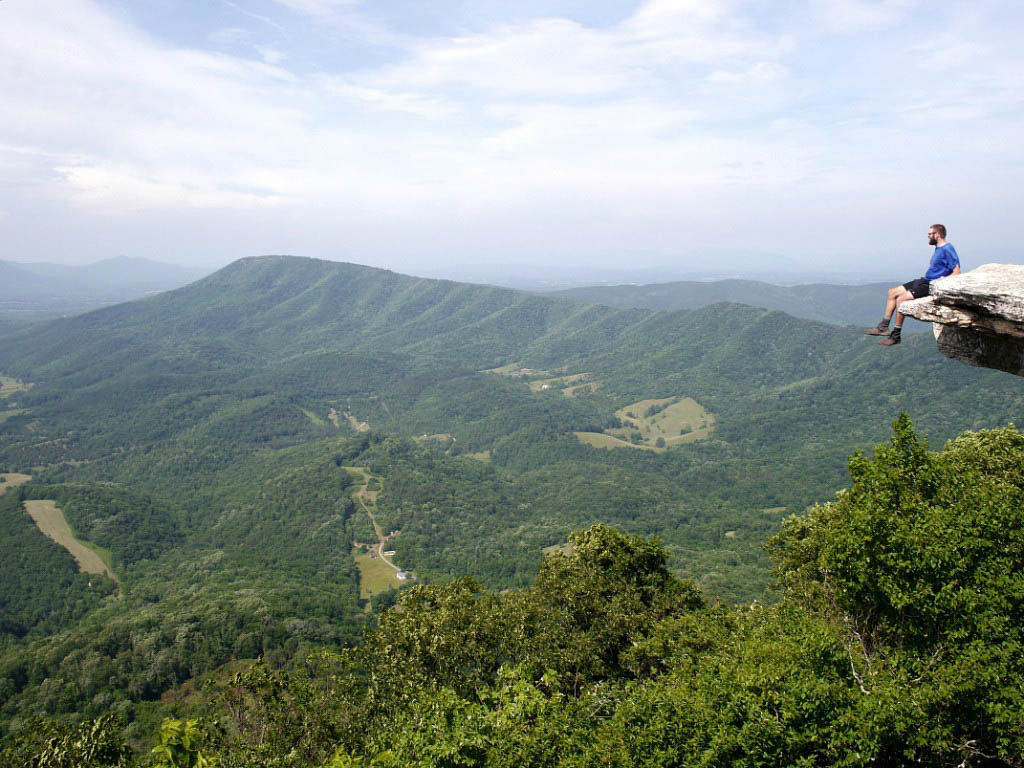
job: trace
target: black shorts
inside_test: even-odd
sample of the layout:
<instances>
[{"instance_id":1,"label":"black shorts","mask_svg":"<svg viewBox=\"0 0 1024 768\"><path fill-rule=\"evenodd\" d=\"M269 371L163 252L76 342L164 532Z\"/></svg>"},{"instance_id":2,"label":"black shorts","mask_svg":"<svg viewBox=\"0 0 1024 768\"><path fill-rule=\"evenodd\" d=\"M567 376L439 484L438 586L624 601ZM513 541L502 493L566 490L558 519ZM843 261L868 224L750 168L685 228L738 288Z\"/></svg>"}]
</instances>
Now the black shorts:
<instances>
[{"instance_id":1,"label":"black shorts","mask_svg":"<svg viewBox=\"0 0 1024 768\"><path fill-rule=\"evenodd\" d=\"M923 278L919 278L903 284L903 287L912 294L912 296L916 299L928 296L930 293L930 281Z\"/></svg>"}]
</instances>

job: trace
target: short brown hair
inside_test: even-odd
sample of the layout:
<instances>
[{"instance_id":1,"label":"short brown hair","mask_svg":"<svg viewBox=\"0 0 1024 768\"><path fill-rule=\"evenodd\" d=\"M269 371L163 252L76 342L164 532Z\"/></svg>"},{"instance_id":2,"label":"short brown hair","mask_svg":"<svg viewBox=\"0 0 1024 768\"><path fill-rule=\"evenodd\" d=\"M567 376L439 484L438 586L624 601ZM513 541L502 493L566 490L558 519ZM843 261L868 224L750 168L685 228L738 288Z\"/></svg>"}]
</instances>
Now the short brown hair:
<instances>
[{"instance_id":1,"label":"short brown hair","mask_svg":"<svg viewBox=\"0 0 1024 768\"><path fill-rule=\"evenodd\" d=\"M930 228L934 229L939 236L944 239L946 236L946 229L944 225L940 224L933 224Z\"/></svg>"}]
</instances>

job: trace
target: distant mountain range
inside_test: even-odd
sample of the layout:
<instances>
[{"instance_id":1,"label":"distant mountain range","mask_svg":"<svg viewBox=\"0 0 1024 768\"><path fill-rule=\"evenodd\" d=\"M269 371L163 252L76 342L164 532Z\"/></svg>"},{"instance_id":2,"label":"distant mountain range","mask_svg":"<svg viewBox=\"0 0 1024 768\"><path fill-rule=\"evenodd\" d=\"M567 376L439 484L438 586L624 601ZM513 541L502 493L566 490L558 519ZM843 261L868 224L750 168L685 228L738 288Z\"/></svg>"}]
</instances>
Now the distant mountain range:
<instances>
[{"instance_id":1,"label":"distant mountain range","mask_svg":"<svg viewBox=\"0 0 1024 768\"><path fill-rule=\"evenodd\" d=\"M702 308L715 303L729 302L782 311L793 316L838 325L870 326L877 323L882 313L887 290L891 287L891 283L874 283L862 285L817 284L782 286L760 281L732 279L716 281L682 281L637 285L591 286L549 292L544 294L619 308L644 308L668 311ZM929 329L927 325L909 319L905 329L911 332Z\"/></svg>"},{"instance_id":2,"label":"distant mountain range","mask_svg":"<svg viewBox=\"0 0 1024 768\"><path fill-rule=\"evenodd\" d=\"M9 315L36 318L61 314L75 314L102 306L180 287L203 277L207 272L142 258L121 256L82 266L41 262L37 263L0 261L0 316Z\"/></svg>"}]
</instances>

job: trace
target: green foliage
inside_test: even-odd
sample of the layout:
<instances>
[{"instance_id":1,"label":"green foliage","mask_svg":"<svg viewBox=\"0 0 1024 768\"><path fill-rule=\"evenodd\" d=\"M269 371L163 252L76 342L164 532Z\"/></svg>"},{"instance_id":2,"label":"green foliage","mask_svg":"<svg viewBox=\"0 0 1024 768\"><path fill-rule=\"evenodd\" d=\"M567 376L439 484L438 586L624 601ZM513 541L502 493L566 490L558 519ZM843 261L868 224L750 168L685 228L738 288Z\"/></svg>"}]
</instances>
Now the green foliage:
<instances>
[{"instance_id":1,"label":"green foliage","mask_svg":"<svg viewBox=\"0 0 1024 768\"><path fill-rule=\"evenodd\" d=\"M153 765L159 768L215 768L217 764L216 760L211 758L208 751L204 754L206 738L197 718L185 720L166 718L161 726L157 745L152 749Z\"/></svg>"},{"instance_id":2,"label":"green foliage","mask_svg":"<svg viewBox=\"0 0 1024 768\"><path fill-rule=\"evenodd\" d=\"M22 507L22 489L0 493L0 577L0 652L13 641L54 633L69 626L100 605L103 598L114 591L115 586L106 579L79 572L76 563L67 551L41 533ZM6 698L15 684L0 665L0 701Z\"/></svg>"},{"instance_id":3,"label":"green foliage","mask_svg":"<svg viewBox=\"0 0 1024 768\"><path fill-rule=\"evenodd\" d=\"M0 658L0 682L6 693L0 700L0 717L5 719L30 713L98 715L112 708L132 718L146 713L140 704L159 700L162 695L228 662L265 655L279 665L315 646L341 646L355 642L366 616L359 607L355 567L349 553L352 536L345 519L351 513L348 474L333 462L334 454L349 448L343 439L300 450L294 463L277 451L218 475L210 487L183 488L177 500L187 511L199 494L216 513L212 518L186 512L184 525L193 528L195 537L127 575L121 600L108 602L69 630L47 637L25 636L32 643L13 644ZM177 508L156 498L154 510ZM10 561L0 558L0 572ZM35 531L45 544L57 548Z\"/></svg>"},{"instance_id":4,"label":"green foliage","mask_svg":"<svg viewBox=\"0 0 1024 768\"><path fill-rule=\"evenodd\" d=\"M672 662L633 658L632 643L654 642L652 626L672 611L672 589L649 605L641 587L612 579L605 587L572 581L581 563L541 566L543 549L599 522L638 536L660 535L668 573L694 578L708 594L746 603L769 596L769 561L759 544L778 529L778 507L798 512L843 486L848 453L883 437L885 422L903 408L936 439L1018 418L1024 398L1013 377L967 369L937 356L930 338L906 338L897 359L866 343L855 330L805 323L778 313L734 305L707 312L660 313L586 306L498 289L416 279L353 265L271 257L243 261L181 291L0 337L0 371L34 383L0 427L0 466L33 472L41 493L60 494L75 530L113 551L122 579L119 601L84 586L65 553L41 538L17 507L0 504L7 526L0 568L6 639L0 641L0 723L14 723L34 712L76 718L121 711L138 739L155 717L185 707L200 680L222 666L264 655L269 669L290 669L314 646L350 646L373 616L364 612L349 543L366 537L344 466L367 466L381 484L377 515L395 537L396 563L415 572L419 585L472 577L449 593L423 593L414 599L446 606L445 634L459 616L468 622L466 675L450 670L433 682L428 646L402 639L421 655L423 691L410 692L409 704L434 691L497 688L501 667L520 668L531 686L550 670L573 702L598 685L617 689ZM613 426L615 412L630 402L692 395L719 417L712 439L659 452L597 449L578 443L572 432ZM910 653L944 630L938 617L909 631L928 609L907 604L928 594L949 610L970 609L971 593L870 582L874 571L836 546L831 566L879 613L868 641ZM512 362L555 371L592 372L601 389L571 398L482 370ZM909 530L887 563L909 579L927 532ZM529 590L504 596L490 591L533 585L540 568L573 609ZM370 433L353 434L345 418L329 423L330 410L371 424ZM443 445L416 444L408 438L426 433L452 435ZM932 509L926 485L909 505ZM858 533L889 535L872 517ZM523 633L515 642L492 639L497 630ZM956 567L955 553L945 553L934 568ZM403 601L380 615L399 623ZM825 600L812 577L801 589ZM369 756L355 739L344 754ZM1003 568L1005 563L981 559L977 568ZM392 705L372 688L383 713ZM487 452L487 463L459 455Z\"/></svg>"},{"instance_id":5,"label":"green foliage","mask_svg":"<svg viewBox=\"0 0 1024 768\"><path fill-rule=\"evenodd\" d=\"M0 752L1 763L8 768L127 768L131 763L131 751L124 743L121 732L121 725L116 717L108 714L93 720L82 721L78 726L70 726L51 721L33 719L26 723L19 732L9 739Z\"/></svg>"},{"instance_id":6,"label":"green foliage","mask_svg":"<svg viewBox=\"0 0 1024 768\"><path fill-rule=\"evenodd\" d=\"M600 527L572 536L572 554L550 556L531 588L496 596L468 582L410 589L354 654L348 689L336 695L365 724L342 737L339 755L371 758L387 766L725 766L1017 765L1024 756L1020 715L1022 555L1016 543L1024 528L1020 500L1024 439L1013 429L963 436L931 455L901 418L889 446L879 446L874 459L852 458L853 488L803 519L793 517L773 543L785 589L779 605L731 609L703 606L696 594L668 574L663 548ZM972 539L987 516L986 503L1001 515L1003 539L978 539L973 553L942 580L969 586L974 602L947 613L941 632L927 603L940 600L929 560ZM922 536L922 522L903 514L909 503L923 500L942 536ZM873 565L880 554L901 551L910 541L920 548L901 568ZM871 567L886 586L851 595ZM894 595L910 598L900 614Z\"/></svg>"},{"instance_id":7,"label":"green foliage","mask_svg":"<svg viewBox=\"0 0 1024 768\"><path fill-rule=\"evenodd\" d=\"M161 505L148 496L122 488L78 485L29 485L24 488L23 495L25 499L51 499L57 503L77 537L114 551L118 564L131 565L141 560L153 558L181 541L178 523L179 511L168 505Z\"/></svg>"},{"instance_id":8,"label":"green foliage","mask_svg":"<svg viewBox=\"0 0 1024 768\"><path fill-rule=\"evenodd\" d=\"M211 686L214 709L218 716L217 723L206 728L222 762L227 765L243 765L255 768L303 767L322 763L346 765L344 752L337 749L338 743L353 743L366 725L358 705L357 685L351 660L330 652L318 651L309 654L288 669L275 669L260 658L248 669Z\"/></svg>"},{"instance_id":9,"label":"green foliage","mask_svg":"<svg viewBox=\"0 0 1024 768\"><path fill-rule=\"evenodd\" d=\"M963 756L998 755L1009 761L1024 754L1024 734L1019 713L1024 711L1024 695L1016 682L1024 675L1024 468L1024 437L1013 427L962 435L938 453L930 453L902 415L887 446L879 446L873 460L856 454L849 463L854 485L834 502L815 508L806 520L790 519L773 542L784 580L792 592L803 595L839 625L851 653L852 672L866 695L863 717L873 723L894 722L906 729L907 749L920 757L942 747Z\"/></svg>"}]
</instances>

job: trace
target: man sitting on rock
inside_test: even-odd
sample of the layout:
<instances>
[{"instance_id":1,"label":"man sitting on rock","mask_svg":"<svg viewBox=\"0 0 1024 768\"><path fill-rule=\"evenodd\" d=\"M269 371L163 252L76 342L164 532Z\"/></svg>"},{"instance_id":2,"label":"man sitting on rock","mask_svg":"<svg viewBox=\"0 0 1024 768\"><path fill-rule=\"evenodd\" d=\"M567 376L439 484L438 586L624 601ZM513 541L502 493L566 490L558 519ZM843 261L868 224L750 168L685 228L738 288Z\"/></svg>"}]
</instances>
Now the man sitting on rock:
<instances>
[{"instance_id":1,"label":"man sitting on rock","mask_svg":"<svg viewBox=\"0 0 1024 768\"><path fill-rule=\"evenodd\" d=\"M878 325L867 330L866 334L884 336L879 343L886 346L898 345L901 340L901 329L905 318L903 314L897 312L897 317L894 329L889 333L889 323L894 311L905 301L929 296L931 282L949 275L961 273L958 255L953 245L946 241L946 228L941 224L934 224L928 230L928 241L930 245L936 246L927 271L924 276L895 287L888 291L884 318Z\"/></svg>"}]
</instances>

